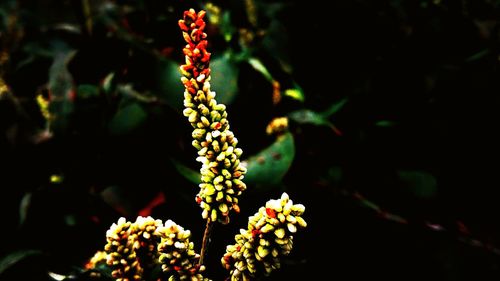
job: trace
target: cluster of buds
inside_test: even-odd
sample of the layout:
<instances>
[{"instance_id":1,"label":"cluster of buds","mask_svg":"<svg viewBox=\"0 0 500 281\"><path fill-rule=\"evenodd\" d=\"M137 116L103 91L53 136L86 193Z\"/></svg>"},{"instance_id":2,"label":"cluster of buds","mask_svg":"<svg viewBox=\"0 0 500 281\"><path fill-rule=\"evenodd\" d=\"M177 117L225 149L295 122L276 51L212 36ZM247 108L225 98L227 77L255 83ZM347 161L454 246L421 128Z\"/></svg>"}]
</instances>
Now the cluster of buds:
<instances>
[{"instance_id":1,"label":"cluster of buds","mask_svg":"<svg viewBox=\"0 0 500 281\"><path fill-rule=\"evenodd\" d=\"M161 237L161 241L158 245L159 259L163 271L171 274L168 280L189 280L193 281L206 280L201 273L206 268L202 265L198 265L197 262L200 257L194 250L193 242L190 242L191 232L184 229L171 220L167 220L165 224L157 229L157 233Z\"/></svg>"},{"instance_id":2,"label":"cluster of buds","mask_svg":"<svg viewBox=\"0 0 500 281\"><path fill-rule=\"evenodd\" d=\"M182 75L181 80L185 87L184 98L184 109L183 113L188 119L194 129L192 133L193 140L192 144L198 151L197 161L202 163L200 190L196 198L197 203L203 208L202 217L211 221L218 221L224 224L229 223L229 214L231 210L239 213L238 196L246 189L246 185L242 182L246 169L239 160L243 150L237 147L238 141L230 129L225 105L216 103L214 92L210 88L210 70L209 66L210 54L206 49L207 45L207 35L204 31L206 25L204 21L205 11L196 12L192 9L184 13L183 19L178 22L187 44L183 50L185 57L185 64L180 67Z\"/></svg>"},{"instance_id":3,"label":"cluster of buds","mask_svg":"<svg viewBox=\"0 0 500 281\"><path fill-rule=\"evenodd\" d=\"M106 263L112 268L112 277L117 280L122 281L137 280L141 280L143 270L139 263L133 248L134 240L129 238L130 236L130 230L132 223L121 217L117 223L113 223L110 229L106 233L107 244L106 244L104 249L107 254Z\"/></svg>"},{"instance_id":4,"label":"cluster of buds","mask_svg":"<svg viewBox=\"0 0 500 281\"><path fill-rule=\"evenodd\" d=\"M230 271L231 280L246 280L263 275L267 276L275 269L280 268L280 258L289 254L292 248L293 242L293 234L297 231L298 227L303 228L307 226L305 220L301 217L306 208L301 204L294 204L287 194L283 193L280 199L267 201L265 207L261 207L257 213L249 218L248 229L241 229L239 234L235 236L236 244L227 246L225 254L221 260L223 266Z\"/></svg>"},{"instance_id":5,"label":"cluster of buds","mask_svg":"<svg viewBox=\"0 0 500 281\"><path fill-rule=\"evenodd\" d=\"M157 246L159 241L159 237L156 233L156 230L163 225L162 220L156 220L150 216L146 217L139 216L134 223L130 226L129 236L129 240L133 242L132 246L141 267L145 269L148 268L152 268L156 264L158 264Z\"/></svg>"}]
</instances>

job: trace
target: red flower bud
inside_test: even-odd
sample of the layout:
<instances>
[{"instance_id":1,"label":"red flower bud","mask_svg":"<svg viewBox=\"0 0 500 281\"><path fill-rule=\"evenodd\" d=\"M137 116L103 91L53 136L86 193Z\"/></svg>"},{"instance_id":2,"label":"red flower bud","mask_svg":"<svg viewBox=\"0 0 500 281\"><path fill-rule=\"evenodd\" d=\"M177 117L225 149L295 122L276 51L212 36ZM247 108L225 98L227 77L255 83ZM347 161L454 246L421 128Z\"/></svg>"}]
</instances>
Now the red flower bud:
<instances>
[{"instance_id":1,"label":"red flower bud","mask_svg":"<svg viewBox=\"0 0 500 281\"><path fill-rule=\"evenodd\" d=\"M276 215L273 209L269 208L266 208L266 212L267 216L269 216L271 218L275 218L276 216Z\"/></svg>"}]
</instances>

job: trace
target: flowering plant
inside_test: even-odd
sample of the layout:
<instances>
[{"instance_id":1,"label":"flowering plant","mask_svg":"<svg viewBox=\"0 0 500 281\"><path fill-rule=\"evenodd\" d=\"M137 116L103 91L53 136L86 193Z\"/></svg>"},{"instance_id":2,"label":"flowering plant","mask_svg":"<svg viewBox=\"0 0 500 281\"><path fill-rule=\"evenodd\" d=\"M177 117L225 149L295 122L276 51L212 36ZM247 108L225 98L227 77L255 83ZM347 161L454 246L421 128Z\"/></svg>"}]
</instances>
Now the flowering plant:
<instances>
[{"instance_id":1,"label":"flowering plant","mask_svg":"<svg viewBox=\"0 0 500 281\"><path fill-rule=\"evenodd\" d=\"M205 270L204 257L212 227L214 223L228 224L230 211L239 212L238 198L247 187L243 181L246 169L240 159L243 150L237 147L238 141L231 130L225 105L217 102L215 92L211 90L210 59L211 55L207 50L208 43L205 28L205 11L196 12L192 9L184 12L183 19L178 23L187 44L183 50L186 63L179 68L182 74L181 80L185 88L184 97L184 113L193 128L192 137L192 144L198 151L197 161L202 163L200 183L200 190L195 199L202 209L202 216L207 222L200 253L196 253L194 244L191 240L191 232L169 219L164 223L151 217L138 217L133 224L122 217L106 232L107 242L104 255L101 251L91 261L89 268L96 266L103 260L112 268L112 277L117 280L143 280L147 278L145 272L157 266L161 266L163 276L169 280L210 280L202 275ZM280 199L271 200L254 215L249 218L248 229L242 229L235 237L236 244L227 246L226 253L221 259L222 266L228 270L231 280L247 280L261 276L267 276L274 270L280 268L280 258L289 254L293 246L293 235L298 229L308 226L302 216L306 207L300 204L294 204L287 194L283 193Z\"/></svg>"}]
</instances>

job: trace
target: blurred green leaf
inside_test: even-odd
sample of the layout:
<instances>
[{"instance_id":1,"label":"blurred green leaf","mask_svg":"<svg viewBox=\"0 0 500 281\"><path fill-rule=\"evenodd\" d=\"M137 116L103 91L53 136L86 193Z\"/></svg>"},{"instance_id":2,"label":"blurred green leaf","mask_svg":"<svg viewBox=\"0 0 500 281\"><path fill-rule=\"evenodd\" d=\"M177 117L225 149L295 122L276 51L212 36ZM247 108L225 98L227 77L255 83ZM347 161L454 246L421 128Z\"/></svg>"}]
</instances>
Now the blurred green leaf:
<instances>
[{"instance_id":1,"label":"blurred green leaf","mask_svg":"<svg viewBox=\"0 0 500 281\"><path fill-rule=\"evenodd\" d=\"M274 80L274 79L270 73L264 65L259 59L253 57L248 59L248 63L258 72L262 74L268 81L272 83Z\"/></svg>"},{"instance_id":2,"label":"blurred green leaf","mask_svg":"<svg viewBox=\"0 0 500 281\"><path fill-rule=\"evenodd\" d=\"M132 200L124 190L118 186L109 186L104 189L100 194L102 200L110 206L116 211L120 214L124 216L131 216L133 213L133 207Z\"/></svg>"},{"instance_id":3,"label":"blurred green leaf","mask_svg":"<svg viewBox=\"0 0 500 281\"><path fill-rule=\"evenodd\" d=\"M360 199L360 203L362 206L376 211L379 212L381 209L378 205L371 201L364 199Z\"/></svg>"},{"instance_id":4,"label":"blurred green leaf","mask_svg":"<svg viewBox=\"0 0 500 281\"><path fill-rule=\"evenodd\" d=\"M294 111L288 114L288 117L293 120L301 124L311 124L319 126L330 126L332 125L330 121L325 118L322 114L308 109L304 109L300 110Z\"/></svg>"},{"instance_id":5,"label":"blurred green leaf","mask_svg":"<svg viewBox=\"0 0 500 281\"><path fill-rule=\"evenodd\" d=\"M338 112L341 108L342 109L347 102L347 98L345 98L333 104L326 110L321 113L320 113L323 117L327 118Z\"/></svg>"},{"instance_id":6,"label":"blurred green leaf","mask_svg":"<svg viewBox=\"0 0 500 281\"><path fill-rule=\"evenodd\" d=\"M0 275L6 271L8 269L17 263L27 258L35 256L39 256L43 253L39 250L34 250L30 249L32 250L19 250L15 252L13 252L7 255L0 260Z\"/></svg>"},{"instance_id":7,"label":"blurred green leaf","mask_svg":"<svg viewBox=\"0 0 500 281\"><path fill-rule=\"evenodd\" d=\"M227 105L231 103L234 99L238 90L238 79L239 69L237 65L231 58L229 53L225 53L224 55L217 57L212 60L210 64L211 70L211 87L217 94L217 101Z\"/></svg>"},{"instance_id":8,"label":"blurred green leaf","mask_svg":"<svg viewBox=\"0 0 500 281\"><path fill-rule=\"evenodd\" d=\"M27 193L25 193L21 200L19 207L19 222L21 226L26 220L30 206L31 206L31 202L33 194L34 193L29 192Z\"/></svg>"},{"instance_id":9,"label":"blurred green leaf","mask_svg":"<svg viewBox=\"0 0 500 281\"><path fill-rule=\"evenodd\" d=\"M282 179L289 169L293 161L295 154L295 148L293 136L290 132L288 132L278 137L275 142L255 155L247 159L247 173L245 176L245 181L247 184L251 184L274 185L280 183Z\"/></svg>"},{"instance_id":10,"label":"blurred green leaf","mask_svg":"<svg viewBox=\"0 0 500 281\"><path fill-rule=\"evenodd\" d=\"M340 184L341 181L343 176L343 172L342 167L338 166L333 166L328 169L327 178L329 182L336 185Z\"/></svg>"},{"instance_id":11,"label":"blurred green leaf","mask_svg":"<svg viewBox=\"0 0 500 281\"><path fill-rule=\"evenodd\" d=\"M104 93L108 94L112 92L115 87L116 87L115 74L114 72L111 72L104 78L101 86L104 92Z\"/></svg>"},{"instance_id":12,"label":"blurred green leaf","mask_svg":"<svg viewBox=\"0 0 500 281\"><path fill-rule=\"evenodd\" d=\"M391 127L395 125L396 123L392 121L388 120L380 120L375 123L375 126L382 127Z\"/></svg>"},{"instance_id":13,"label":"blurred green leaf","mask_svg":"<svg viewBox=\"0 0 500 281\"><path fill-rule=\"evenodd\" d=\"M233 25L231 21L231 15L229 11L224 11L221 18L220 25L219 24L222 36L223 34L224 39L226 42L230 42L234 33L236 32L236 28Z\"/></svg>"},{"instance_id":14,"label":"blurred green leaf","mask_svg":"<svg viewBox=\"0 0 500 281\"><path fill-rule=\"evenodd\" d=\"M197 185L200 183L200 179L201 177L200 173L192 169L181 163L175 159L172 158L170 159L176 169L184 178L193 183Z\"/></svg>"},{"instance_id":15,"label":"blurred green leaf","mask_svg":"<svg viewBox=\"0 0 500 281\"><path fill-rule=\"evenodd\" d=\"M54 50L53 50L47 46L43 46L40 42L35 41L33 42L27 42L23 47L23 51L30 55L28 56L31 57L53 57L54 55Z\"/></svg>"},{"instance_id":16,"label":"blurred green leaf","mask_svg":"<svg viewBox=\"0 0 500 281\"><path fill-rule=\"evenodd\" d=\"M437 191L437 182L434 176L428 172L422 171L416 171L411 170L407 171L398 171L399 178L407 189L416 196L422 198L429 198L435 196Z\"/></svg>"},{"instance_id":17,"label":"blurred green leaf","mask_svg":"<svg viewBox=\"0 0 500 281\"><path fill-rule=\"evenodd\" d=\"M289 49L289 44L287 28L278 20L272 20L269 26L266 31L266 35L263 39L262 44L271 55L278 61L280 65L282 70L291 75L293 68L290 62Z\"/></svg>"},{"instance_id":18,"label":"blurred green leaf","mask_svg":"<svg viewBox=\"0 0 500 281\"><path fill-rule=\"evenodd\" d=\"M97 86L89 84L82 84L77 87L77 96L80 98L85 99L99 96L99 89Z\"/></svg>"},{"instance_id":19,"label":"blurred green leaf","mask_svg":"<svg viewBox=\"0 0 500 281\"><path fill-rule=\"evenodd\" d=\"M331 128L337 135L341 136L342 132L329 120L329 117L339 111L347 102L347 97L338 102L333 104L326 110L322 112L317 112L307 109L305 109L294 111L288 114L288 117L292 120L300 124L310 124L318 126L325 126Z\"/></svg>"},{"instance_id":20,"label":"blurred green leaf","mask_svg":"<svg viewBox=\"0 0 500 281\"><path fill-rule=\"evenodd\" d=\"M111 120L109 124L109 129L111 134L119 135L128 133L139 127L147 118L147 114L144 110L139 104L135 103L130 103L120 107L115 115Z\"/></svg>"},{"instance_id":21,"label":"blurred green leaf","mask_svg":"<svg viewBox=\"0 0 500 281\"><path fill-rule=\"evenodd\" d=\"M51 121L51 128L56 131L65 130L68 125L70 115L73 111L74 107L73 103L75 98L74 83L73 78L67 67L68 64L77 52L69 49L62 43L60 47L55 47L57 50L52 64L49 70L49 75L48 88L50 92L51 99L50 97L49 111L54 116L54 120Z\"/></svg>"},{"instance_id":22,"label":"blurred green leaf","mask_svg":"<svg viewBox=\"0 0 500 281\"><path fill-rule=\"evenodd\" d=\"M485 57L490 54L490 50L488 49L484 49L480 51L465 59L466 62L473 62L481 59Z\"/></svg>"},{"instance_id":23,"label":"blurred green leaf","mask_svg":"<svg viewBox=\"0 0 500 281\"><path fill-rule=\"evenodd\" d=\"M179 69L179 65L173 61L169 59L160 59L157 64L156 75L156 85L158 93L157 96L161 97L171 106L176 109L181 110L184 108L183 102L183 98L184 88L180 80L181 76Z\"/></svg>"}]
</instances>

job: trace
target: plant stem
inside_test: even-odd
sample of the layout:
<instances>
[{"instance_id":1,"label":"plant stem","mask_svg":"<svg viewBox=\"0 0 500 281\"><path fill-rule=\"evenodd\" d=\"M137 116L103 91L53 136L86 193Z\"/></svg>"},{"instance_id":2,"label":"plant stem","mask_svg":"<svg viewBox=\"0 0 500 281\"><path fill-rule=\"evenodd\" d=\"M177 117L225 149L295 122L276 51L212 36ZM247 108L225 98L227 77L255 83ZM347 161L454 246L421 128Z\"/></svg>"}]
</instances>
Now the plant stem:
<instances>
[{"instance_id":1,"label":"plant stem","mask_svg":"<svg viewBox=\"0 0 500 281\"><path fill-rule=\"evenodd\" d=\"M200 266L203 265L204 257L206 254L207 248L210 240L211 230L213 226L214 223L209 219L207 219L207 221L203 237L201 249L200 254L200 258L198 263Z\"/></svg>"}]
</instances>

